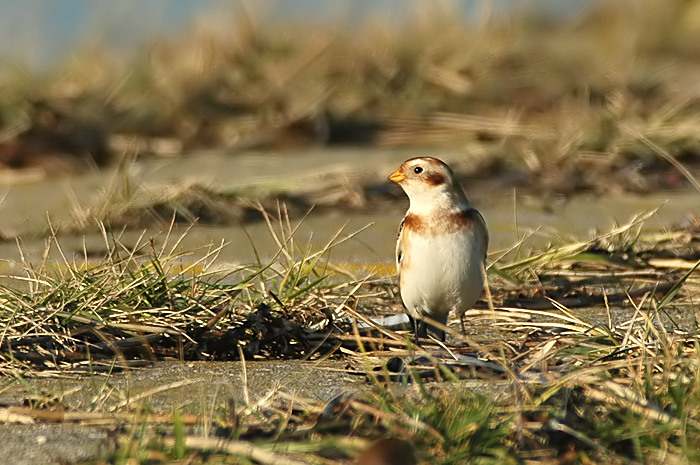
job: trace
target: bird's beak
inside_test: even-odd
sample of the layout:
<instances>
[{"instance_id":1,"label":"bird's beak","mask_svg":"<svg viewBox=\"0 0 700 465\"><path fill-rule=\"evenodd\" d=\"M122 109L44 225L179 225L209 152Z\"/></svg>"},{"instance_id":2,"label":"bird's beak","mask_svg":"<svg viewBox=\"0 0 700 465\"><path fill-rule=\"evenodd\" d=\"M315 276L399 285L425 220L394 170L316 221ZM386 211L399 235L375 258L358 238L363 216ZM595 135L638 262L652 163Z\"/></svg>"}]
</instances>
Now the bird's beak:
<instances>
[{"instance_id":1,"label":"bird's beak","mask_svg":"<svg viewBox=\"0 0 700 465\"><path fill-rule=\"evenodd\" d=\"M406 177L404 173L400 170L397 170L391 174L388 178L390 180L396 183L399 183L406 179Z\"/></svg>"}]
</instances>

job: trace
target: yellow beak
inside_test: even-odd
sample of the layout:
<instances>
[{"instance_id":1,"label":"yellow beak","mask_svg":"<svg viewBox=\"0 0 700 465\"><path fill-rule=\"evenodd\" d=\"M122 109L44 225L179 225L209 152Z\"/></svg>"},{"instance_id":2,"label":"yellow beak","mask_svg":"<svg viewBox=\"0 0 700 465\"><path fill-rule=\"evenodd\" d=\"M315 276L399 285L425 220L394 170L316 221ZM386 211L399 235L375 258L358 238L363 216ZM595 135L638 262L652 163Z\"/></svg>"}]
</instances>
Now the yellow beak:
<instances>
[{"instance_id":1,"label":"yellow beak","mask_svg":"<svg viewBox=\"0 0 700 465\"><path fill-rule=\"evenodd\" d=\"M406 177L402 171L401 170L397 170L391 174L388 178L390 180L396 183L399 183L406 179Z\"/></svg>"}]
</instances>

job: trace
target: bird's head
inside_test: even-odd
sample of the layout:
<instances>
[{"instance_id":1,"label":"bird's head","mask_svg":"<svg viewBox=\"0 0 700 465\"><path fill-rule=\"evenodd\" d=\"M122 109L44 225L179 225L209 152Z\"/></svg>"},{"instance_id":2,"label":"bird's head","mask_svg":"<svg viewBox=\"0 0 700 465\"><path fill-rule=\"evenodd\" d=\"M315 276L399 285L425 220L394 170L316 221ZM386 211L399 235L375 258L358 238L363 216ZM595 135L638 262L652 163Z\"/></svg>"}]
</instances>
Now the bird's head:
<instances>
[{"instance_id":1,"label":"bird's head","mask_svg":"<svg viewBox=\"0 0 700 465\"><path fill-rule=\"evenodd\" d=\"M420 157L407 160L394 172L389 176L390 180L400 185L410 199L410 209L416 213L421 212L429 213L437 209L458 209L469 205L461 186L449 166L439 159L431 157Z\"/></svg>"}]
</instances>

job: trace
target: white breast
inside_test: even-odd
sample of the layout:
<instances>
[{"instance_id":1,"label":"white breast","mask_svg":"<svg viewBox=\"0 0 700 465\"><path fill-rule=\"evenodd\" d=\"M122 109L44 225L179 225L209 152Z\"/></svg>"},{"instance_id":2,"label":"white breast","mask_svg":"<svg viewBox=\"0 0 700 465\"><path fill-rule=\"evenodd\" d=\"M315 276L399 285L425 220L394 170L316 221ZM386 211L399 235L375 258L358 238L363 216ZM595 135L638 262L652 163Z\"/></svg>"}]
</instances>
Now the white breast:
<instances>
[{"instance_id":1,"label":"white breast","mask_svg":"<svg viewBox=\"0 0 700 465\"><path fill-rule=\"evenodd\" d=\"M453 311L460 315L472 307L482 292L483 286L483 277L482 268L485 244L482 238L477 237L473 228L467 228L452 234L432 235L411 234L403 251L406 268L401 270L401 297L409 313L426 315L439 322L445 323L449 312Z\"/></svg>"}]
</instances>

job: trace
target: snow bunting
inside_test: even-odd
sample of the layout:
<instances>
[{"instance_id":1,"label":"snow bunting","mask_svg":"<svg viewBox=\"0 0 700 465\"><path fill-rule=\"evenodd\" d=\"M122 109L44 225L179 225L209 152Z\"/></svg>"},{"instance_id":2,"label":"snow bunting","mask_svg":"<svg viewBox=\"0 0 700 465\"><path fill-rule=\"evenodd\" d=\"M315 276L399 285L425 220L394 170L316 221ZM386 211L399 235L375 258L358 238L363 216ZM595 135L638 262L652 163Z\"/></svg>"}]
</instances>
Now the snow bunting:
<instances>
[{"instance_id":1,"label":"snow bunting","mask_svg":"<svg viewBox=\"0 0 700 465\"><path fill-rule=\"evenodd\" d=\"M439 159L430 157L420 157L407 160L388 179L400 185L409 198L409 208L400 225L396 251L396 260L401 298L409 314L414 320L415 337L426 337L428 329L445 341L445 332L422 320L422 316L446 326L448 314L452 311L459 315L464 329L463 314L473 306L483 290L484 277L483 268L488 246L488 232L483 217L469 202L461 186L449 166Z\"/></svg>"}]
</instances>

